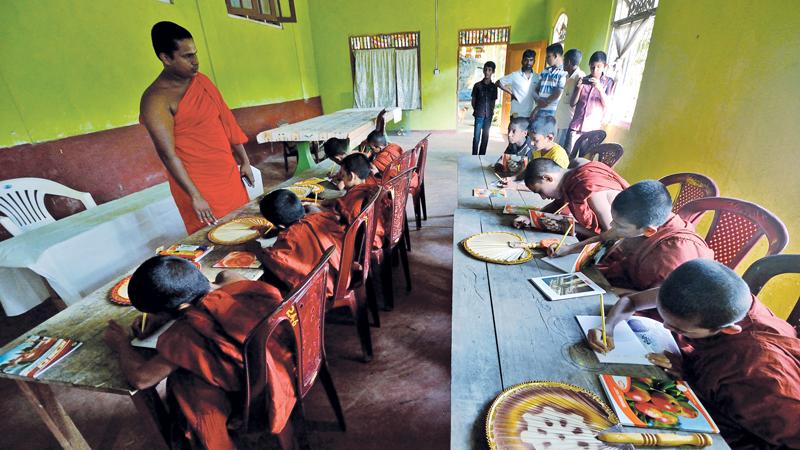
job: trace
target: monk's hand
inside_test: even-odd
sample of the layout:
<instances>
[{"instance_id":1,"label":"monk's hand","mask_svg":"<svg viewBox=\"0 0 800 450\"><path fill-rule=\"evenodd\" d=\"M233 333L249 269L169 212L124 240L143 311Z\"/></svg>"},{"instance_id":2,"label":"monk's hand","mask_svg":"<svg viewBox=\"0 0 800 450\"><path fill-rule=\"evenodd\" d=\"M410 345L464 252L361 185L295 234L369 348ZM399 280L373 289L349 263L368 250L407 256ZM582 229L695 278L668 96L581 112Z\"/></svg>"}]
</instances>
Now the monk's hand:
<instances>
[{"instance_id":1,"label":"monk's hand","mask_svg":"<svg viewBox=\"0 0 800 450\"><path fill-rule=\"evenodd\" d=\"M144 320L144 315L141 315L134 319L130 327L130 334L137 338L144 338L151 335L167 322L172 319L168 316L159 314L147 314L147 319ZM142 325L143 321L145 326L143 328Z\"/></svg>"},{"instance_id":2,"label":"monk's hand","mask_svg":"<svg viewBox=\"0 0 800 450\"><path fill-rule=\"evenodd\" d=\"M671 376L678 378L682 378L682 361L681 356L670 352L666 352L662 353L651 353L647 354L647 359L655 365L663 369Z\"/></svg>"},{"instance_id":3,"label":"monk's hand","mask_svg":"<svg viewBox=\"0 0 800 450\"><path fill-rule=\"evenodd\" d=\"M514 227L519 229L521 228L530 227L531 225L531 221L529 217L523 216L518 216L513 220L512 224Z\"/></svg>"},{"instance_id":4,"label":"monk's hand","mask_svg":"<svg viewBox=\"0 0 800 450\"><path fill-rule=\"evenodd\" d=\"M567 255L575 252L574 246L570 245L563 245L559 248L559 244L553 244L548 246L546 250L549 257L559 257Z\"/></svg>"},{"instance_id":5,"label":"monk's hand","mask_svg":"<svg viewBox=\"0 0 800 450\"><path fill-rule=\"evenodd\" d=\"M107 346L117 353L119 349L129 344L130 337L128 333L120 324L113 320L108 320L108 326L104 333L103 339Z\"/></svg>"},{"instance_id":6,"label":"monk's hand","mask_svg":"<svg viewBox=\"0 0 800 450\"><path fill-rule=\"evenodd\" d=\"M610 329L607 328L606 333L606 343L604 344L603 342L601 329L593 328L595 329L590 329L587 335L588 343L591 349L597 352L606 353L614 349L614 340Z\"/></svg>"},{"instance_id":7,"label":"monk's hand","mask_svg":"<svg viewBox=\"0 0 800 450\"><path fill-rule=\"evenodd\" d=\"M239 273L232 270L221 270L217 275L215 279L214 283L220 286L224 286L230 284L241 281L245 281L248 279Z\"/></svg>"},{"instance_id":8,"label":"monk's hand","mask_svg":"<svg viewBox=\"0 0 800 450\"><path fill-rule=\"evenodd\" d=\"M214 215L212 211L210 206L206 200L200 196L192 197L192 206L196 213L199 220L207 225L212 225L216 223L217 219Z\"/></svg>"},{"instance_id":9,"label":"monk's hand","mask_svg":"<svg viewBox=\"0 0 800 450\"><path fill-rule=\"evenodd\" d=\"M251 187L253 187L255 183L255 178L253 173L252 168L249 164L243 164L240 168L240 176L246 180L247 184Z\"/></svg>"}]
</instances>

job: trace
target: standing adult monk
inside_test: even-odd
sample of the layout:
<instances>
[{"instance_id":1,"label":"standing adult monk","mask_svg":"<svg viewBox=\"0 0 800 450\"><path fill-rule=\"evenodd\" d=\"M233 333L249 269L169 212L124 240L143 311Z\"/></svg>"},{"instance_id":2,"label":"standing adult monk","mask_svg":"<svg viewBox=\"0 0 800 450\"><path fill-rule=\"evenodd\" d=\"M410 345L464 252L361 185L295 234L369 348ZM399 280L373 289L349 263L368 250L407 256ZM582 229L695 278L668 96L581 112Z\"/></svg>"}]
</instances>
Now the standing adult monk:
<instances>
[{"instance_id":1,"label":"standing adult monk","mask_svg":"<svg viewBox=\"0 0 800 450\"><path fill-rule=\"evenodd\" d=\"M158 22L151 30L153 47L164 68L155 80L144 92L140 106L141 121L147 129L159 155L168 170L170 189L189 234L213 222L247 202L248 198L242 179L253 185L254 177L243 144L248 141L214 84L204 75L200 73L196 47L189 31L172 22Z\"/></svg>"}]
</instances>

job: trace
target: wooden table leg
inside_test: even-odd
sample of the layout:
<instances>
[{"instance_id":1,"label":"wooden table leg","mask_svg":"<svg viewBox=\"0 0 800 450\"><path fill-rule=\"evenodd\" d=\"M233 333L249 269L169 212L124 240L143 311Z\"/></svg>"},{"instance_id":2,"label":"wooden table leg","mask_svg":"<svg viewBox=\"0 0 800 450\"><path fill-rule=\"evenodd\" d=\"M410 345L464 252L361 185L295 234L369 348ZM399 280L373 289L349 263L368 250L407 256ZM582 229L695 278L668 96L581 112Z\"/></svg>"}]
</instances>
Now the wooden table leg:
<instances>
[{"instance_id":1,"label":"wooden table leg","mask_svg":"<svg viewBox=\"0 0 800 450\"><path fill-rule=\"evenodd\" d=\"M166 410L155 388L138 391L132 398L133 402L139 413L139 417L147 435L152 436L150 448L169 450L169 424Z\"/></svg>"},{"instance_id":2,"label":"wooden table leg","mask_svg":"<svg viewBox=\"0 0 800 450\"><path fill-rule=\"evenodd\" d=\"M62 448L71 450L74 449L87 450L91 448L57 399L49 386L39 383L20 381L16 382L25 397L30 403L52 433Z\"/></svg>"},{"instance_id":3,"label":"wooden table leg","mask_svg":"<svg viewBox=\"0 0 800 450\"><path fill-rule=\"evenodd\" d=\"M297 142L297 163L295 171L293 176L299 176L303 171L307 170L316 165L316 163L313 158L310 151L310 142Z\"/></svg>"}]
</instances>

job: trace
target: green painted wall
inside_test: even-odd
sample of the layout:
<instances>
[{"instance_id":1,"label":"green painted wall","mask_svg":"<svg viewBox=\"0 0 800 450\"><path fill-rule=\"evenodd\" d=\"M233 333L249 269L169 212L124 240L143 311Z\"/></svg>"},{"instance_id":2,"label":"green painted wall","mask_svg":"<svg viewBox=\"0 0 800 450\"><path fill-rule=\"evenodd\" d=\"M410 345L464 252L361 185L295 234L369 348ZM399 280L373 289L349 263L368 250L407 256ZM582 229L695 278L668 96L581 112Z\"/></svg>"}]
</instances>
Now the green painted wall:
<instances>
[{"instance_id":1,"label":"green painted wall","mask_svg":"<svg viewBox=\"0 0 800 450\"><path fill-rule=\"evenodd\" d=\"M286 24L283 30L267 25L229 17L223 2L218 0L179 0L172 4L151 0L102 0L81 3L80 7L70 0L50 0L46 2L0 2L0 148L30 142L40 142L128 125L138 122L138 105L142 91L154 79L161 67L152 50L149 34L150 27L159 20L175 21L191 31L199 51L201 70L214 79L232 108L318 96L307 0L297 0L298 24Z\"/></svg>"},{"instance_id":2,"label":"green painted wall","mask_svg":"<svg viewBox=\"0 0 800 450\"><path fill-rule=\"evenodd\" d=\"M584 71L588 71L588 59L595 50L607 51L607 45L610 32L610 25L613 13L614 0L548 0L546 11L546 24L548 31L547 38L549 42L552 38L552 31L559 15L564 11L568 17L567 33L565 43L565 50L572 48L579 48L584 54L581 66Z\"/></svg>"},{"instance_id":3,"label":"green painted wall","mask_svg":"<svg viewBox=\"0 0 800 450\"><path fill-rule=\"evenodd\" d=\"M309 0L311 7L312 34L320 92L325 113L354 106L348 36L407 31L420 31L422 110L405 112L403 126L413 129L454 129L456 125L456 92L458 33L460 29L511 25L511 42L523 42L547 38L547 32L544 28L544 13L546 4L544 0L511 0L491 2L476 0L439 0L439 37L438 56L439 76L433 75L437 57L434 2L430 0L410 0L403 2L378 2L363 0L333 1L328 0Z\"/></svg>"}]
</instances>

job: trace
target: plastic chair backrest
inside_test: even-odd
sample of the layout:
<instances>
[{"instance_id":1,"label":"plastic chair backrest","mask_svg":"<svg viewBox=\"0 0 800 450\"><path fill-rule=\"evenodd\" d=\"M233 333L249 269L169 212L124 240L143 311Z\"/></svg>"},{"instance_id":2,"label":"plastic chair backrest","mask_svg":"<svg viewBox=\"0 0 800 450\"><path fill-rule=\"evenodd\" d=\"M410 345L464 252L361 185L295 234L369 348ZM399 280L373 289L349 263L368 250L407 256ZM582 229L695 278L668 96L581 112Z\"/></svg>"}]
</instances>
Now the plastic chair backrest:
<instances>
[{"instance_id":1,"label":"plastic chair backrest","mask_svg":"<svg viewBox=\"0 0 800 450\"><path fill-rule=\"evenodd\" d=\"M374 239L375 227L377 217L375 213L377 200L381 197L383 189L376 192L366 203L359 214L348 227L345 233L341 250L340 265L334 293L334 300L345 298L354 285L366 282L369 271L370 253ZM354 272L358 275L358 279L353 279Z\"/></svg>"},{"instance_id":2,"label":"plastic chair backrest","mask_svg":"<svg viewBox=\"0 0 800 450\"><path fill-rule=\"evenodd\" d=\"M596 130L587 132L581 134L574 144L570 154L570 161L578 157L582 157L590 150L604 141L607 135L604 130Z\"/></svg>"},{"instance_id":3,"label":"plastic chair backrest","mask_svg":"<svg viewBox=\"0 0 800 450\"><path fill-rule=\"evenodd\" d=\"M605 164L610 167L612 167L620 160L624 153L624 149L620 144L614 143L602 143L593 147L586 152L583 157L590 160L594 160L595 156L597 156L597 160Z\"/></svg>"},{"instance_id":4,"label":"plastic chair backrest","mask_svg":"<svg viewBox=\"0 0 800 450\"><path fill-rule=\"evenodd\" d=\"M679 190L673 201L673 206L672 211L675 213L683 206L690 201L700 198L709 197L715 197L719 196L719 190L715 182L710 178L704 175L695 173L676 173L664 177L658 180L668 188L672 185L679 184Z\"/></svg>"},{"instance_id":5,"label":"plastic chair backrest","mask_svg":"<svg viewBox=\"0 0 800 450\"><path fill-rule=\"evenodd\" d=\"M742 277L748 285L752 294L758 295L766 283L771 279L776 276L789 273L796 274L800 274L800 254L778 254L764 257L754 262L745 272ZM796 301L794 306L786 321L800 332L800 301Z\"/></svg>"},{"instance_id":6,"label":"plastic chair backrest","mask_svg":"<svg viewBox=\"0 0 800 450\"><path fill-rule=\"evenodd\" d=\"M38 178L19 178L0 181L0 210L6 217L0 217L0 224L4 226L10 234L15 236L56 221L46 208L44 201L46 195L61 196L76 199L82 202L86 209L94 208L96 204L90 193L74 190L54 181Z\"/></svg>"},{"instance_id":7,"label":"plastic chair backrest","mask_svg":"<svg viewBox=\"0 0 800 450\"><path fill-rule=\"evenodd\" d=\"M412 167L405 170L398 175L383 181L382 186L392 202L390 222L387 235L389 246L388 248L394 248L403 237L406 216L405 215L411 177L416 168Z\"/></svg>"},{"instance_id":8,"label":"plastic chair backrest","mask_svg":"<svg viewBox=\"0 0 800 450\"><path fill-rule=\"evenodd\" d=\"M427 134L414 148L414 159L416 162L417 174L421 185L424 181L425 170L427 158L427 150L429 141L428 139L431 134Z\"/></svg>"},{"instance_id":9,"label":"plastic chair backrest","mask_svg":"<svg viewBox=\"0 0 800 450\"><path fill-rule=\"evenodd\" d=\"M759 205L734 198L716 197L706 197L690 201L676 213L693 224L697 224L706 211L714 211L713 219L705 239L709 246L714 252L714 259L732 269L737 266L762 236L766 236L769 244L767 255L775 255L784 249L788 242L788 232L782 221L772 213Z\"/></svg>"},{"instance_id":10,"label":"plastic chair backrest","mask_svg":"<svg viewBox=\"0 0 800 450\"><path fill-rule=\"evenodd\" d=\"M293 290L276 309L250 332L244 344L244 365L246 380L244 408L242 417L246 431L252 424L265 423L268 417L267 404L269 400L266 387L270 381L268 377L266 352L268 342L279 328L290 330L294 339L295 353L295 383L296 395L302 399L313 385L325 357L324 340L324 319L326 300L326 287L329 274L329 260L335 249L330 246L303 283Z\"/></svg>"}]
</instances>

